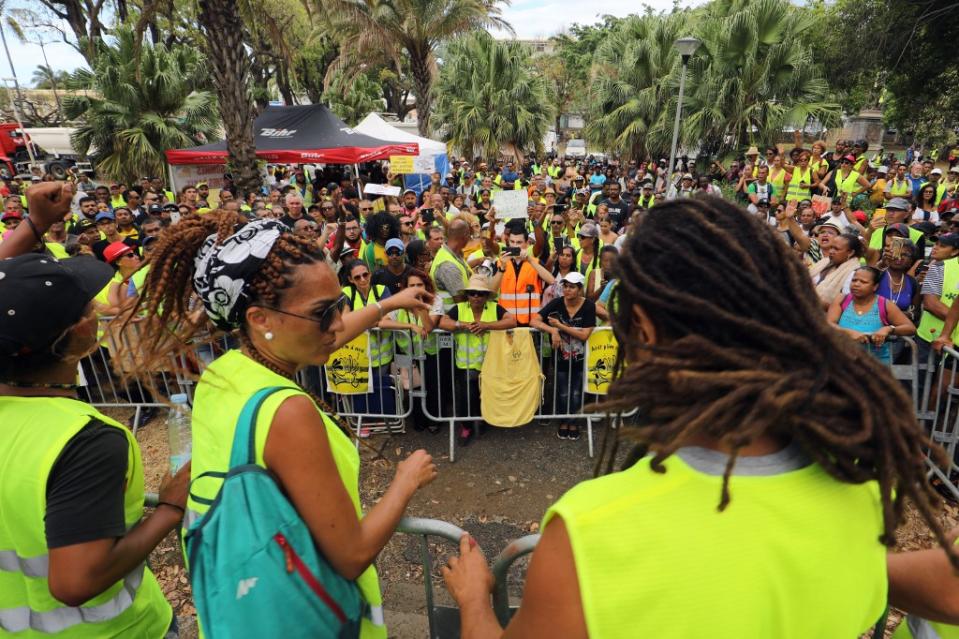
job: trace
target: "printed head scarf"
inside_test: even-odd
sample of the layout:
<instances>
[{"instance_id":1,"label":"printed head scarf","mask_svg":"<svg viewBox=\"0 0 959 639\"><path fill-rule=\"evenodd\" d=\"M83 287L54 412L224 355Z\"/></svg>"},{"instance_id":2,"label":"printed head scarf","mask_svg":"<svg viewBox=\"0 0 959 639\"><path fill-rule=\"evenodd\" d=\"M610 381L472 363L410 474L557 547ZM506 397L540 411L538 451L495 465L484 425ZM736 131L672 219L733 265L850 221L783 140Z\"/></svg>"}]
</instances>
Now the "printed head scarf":
<instances>
[{"instance_id":1,"label":"printed head scarf","mask_svg":"<svg viewBox=\"0 0 959 639\"><path fill-rule=\"evenodd\" d=\"M250 300L249 281L258 270L280 235L288 229L283 223L271 219L261 219L247 224L218 245L215 233L207 237L195 258L194 288L204 304L207 315L219 329L229 331L239 327L244 313Z\"/></svg>"}]
</instances>

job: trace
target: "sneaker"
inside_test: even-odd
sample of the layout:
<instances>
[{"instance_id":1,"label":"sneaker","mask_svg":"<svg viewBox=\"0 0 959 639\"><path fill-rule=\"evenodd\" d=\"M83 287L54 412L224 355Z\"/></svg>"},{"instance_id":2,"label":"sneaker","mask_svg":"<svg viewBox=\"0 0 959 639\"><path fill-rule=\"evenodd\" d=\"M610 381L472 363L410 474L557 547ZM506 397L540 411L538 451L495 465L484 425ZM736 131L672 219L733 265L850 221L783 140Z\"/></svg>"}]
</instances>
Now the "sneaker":
<instances>
[{"instance_id":1,"label":"sneaker","mask_svg":"<svg viewBox=\"0 0 959 639\"><path fill-rule=\"evenodd\" d=\"M567 439L577 441L580 437L580 430L578 426L574 425L570 425L569 427Z\"/></svg>"},{"instance_id":2,"label":"sneaker","mask_svg":"<svg viewBox=\"0 0 959 639\"><path fill-rule=\"evenodd\" d=\"M372 429L367 427L361 427L358 432L358 437L364 439L370 437L372 433Z\"/></svg>"},{"instance_id":3,"label":"sneaker","mask_svg":"<svg viewBox=\"0 0 959 639\"><path fill-rule=\"evenodd\" d=\"M465 426L460 429L458 437L458 441L459 445L464 447L469 445L473 438L473 430L470 428Z\"/></svg>"},{"instance_id":4,"label":"sneaker","mask_svg":"<svg viewBox=\"0 0 959 639\"><path fill-rule=\"evenodd\" d=\"M570 432L567 424L561 424L557 429L557 438L564 440L569 439Z\"/></svg>"}]
</instances>

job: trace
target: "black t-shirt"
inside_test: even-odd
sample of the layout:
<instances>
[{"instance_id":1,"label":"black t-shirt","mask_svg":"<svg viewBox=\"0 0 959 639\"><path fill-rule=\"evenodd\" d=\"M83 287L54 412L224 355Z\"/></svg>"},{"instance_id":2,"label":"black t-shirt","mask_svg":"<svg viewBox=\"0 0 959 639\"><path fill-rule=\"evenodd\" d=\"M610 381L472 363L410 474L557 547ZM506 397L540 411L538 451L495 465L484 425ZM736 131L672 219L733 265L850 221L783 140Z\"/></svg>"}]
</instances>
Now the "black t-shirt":
<instances>
[{"instance_id":1,"label":"black t-shirt","mask_svg":"<svg viewBox=\"0 0 959 639\"><path fill-rule=\"evenodd\" d=\"M629 203L621 197L617 203L608 198L602 200L598 203L607 205L610 219L613 223L615 230L621 227L623 221L628 218Z\"/></svg>"},{"instance_id":2,"label":"black t-shirt","mask_svg":"<svg viewBox=\"0 0 959 639\"><path fill-rule=\"evenodd\" d=\"M400 275L396 275L386 267L382 267L376 270L372 277L372 283L375 285L383 285L393 294L398 293L401 289L401 284L407 273L411 270L411 266L405 265L403 271Z\"/></svg>"},{"instance_id":3,"label":"black t-shirt","mask_svg":"<svg viewBox=\"0 0 959 639\"><path fill-rule=\"evenodd\" d=\"M96 257L101 261L105 261L104 254L105 249L112 243L109 240L103 239L94 243L91 247ZM139 255L139 241L125 236L122 240L123 243L131 247Z\"/></svg>"},{"instance_id":4,"label":"black t-shirt","mask_svg":"<svg viewBox=\"0 0 959 639\"><path fill-rule=\"evenodd\" d=\"M574 328L596 327L596 321L595 304L586 298L574 316L570 316L563 297L556 297L539 311L540 319L547 324L550 316L556 317L563 323ZM560 332L560 353L563 359L570 359L571 356L577 360L583 359L585 352L585 342L574 338L565 332Z\"/></svg>"},{"instance_id":5,"label":"black t-shirt","mask_svg":"<svg viewBox=\"0 0 959 639\"><path fill-rule=\"evenodd\" d=\"M447 313L448 316L455 321L459 320L458 313L458 306L453 306ZM497 303L496 306L497 321L503 318L507 311L507 310ZM472 321L481 321L478 317Z\"/></svg>"},{"instance_id":6,"label":"black t-shirt","mask_svg":"<svg viewBox=\"0 0 959 639\"><path fill-rule=\"evenodd\" d=\"M295 222L301 219L310 219L303 214L302 213L300 217L296 218L291 217L289 214L287 214L280 218L280 221L286 225L292 230L294 227Z\"/></svg>"},{"instance_id":7,"label":"black t-shirt","mask_svg":"<svg viewBox=\"0 0 959 639\"><path fill-rule=\"evenodd\" d=\"M126 530L124 511L124 492L128 462L128 445L125 435L118 429L94 419L67 443L50 472L46 489L45 531L48 548L56 548L108 538L122 537Z\"/></svg>"}]
</instances>

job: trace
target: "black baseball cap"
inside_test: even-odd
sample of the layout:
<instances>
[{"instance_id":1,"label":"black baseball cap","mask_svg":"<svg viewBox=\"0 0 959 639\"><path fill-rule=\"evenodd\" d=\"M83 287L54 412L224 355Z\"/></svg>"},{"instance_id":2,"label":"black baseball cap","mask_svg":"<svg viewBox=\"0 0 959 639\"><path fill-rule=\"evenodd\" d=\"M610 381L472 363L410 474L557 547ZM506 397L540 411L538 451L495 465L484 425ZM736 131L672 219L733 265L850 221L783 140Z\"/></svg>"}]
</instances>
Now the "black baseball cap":
<instances>
[{"instance_id":1,"label":"black baseball cap","mask_svg":"<svg viewBox=\"0 0 959 639\"><path fill-rule=\"evenodd\" d=\"M959 233L947 233L939 236L937 242L939 244L953 248L959 248Z\"/></svg>"},{"instance_id":2,"label":"black baseball cap","mask_svg":"<svg viewBox=\"0 0 959 639\"><path fill-rule=\"evenodd\" d=\"M114 276L114 268L90 256L78 256L60 261L50 256L30 253L0 261L0 356L13 356L47 352L57 339L70 327L79 321L91 300L103 289Z\"/></svg>"}]
</instances>

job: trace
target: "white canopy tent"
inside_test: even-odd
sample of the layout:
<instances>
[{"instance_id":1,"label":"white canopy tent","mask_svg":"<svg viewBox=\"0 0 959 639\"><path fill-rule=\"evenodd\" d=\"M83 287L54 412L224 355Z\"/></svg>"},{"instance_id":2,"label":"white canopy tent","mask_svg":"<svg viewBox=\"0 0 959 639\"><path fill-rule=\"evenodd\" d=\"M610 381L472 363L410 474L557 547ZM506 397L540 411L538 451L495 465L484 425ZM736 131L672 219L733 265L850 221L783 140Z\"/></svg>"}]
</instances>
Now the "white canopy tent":
<instances>
[{"instance_id":1,"label":"white canopy tent","mask_svg":"<svg viewBox=\"0 0 959 639\"><path fill-rule=\"evenodd\" d=\"M357 126L353 127L354 131L384 140L402 143L415 143L419 145L419 153L417 157L432 160L432 167L442 176L450 171L450 165L447 153L447 148L444 142L418 136L393 126L375 113L369 113ZM417 173L404 176L404 185L420 193L430 185L430 175Z\"/></svg>"}]
</instances>

